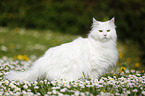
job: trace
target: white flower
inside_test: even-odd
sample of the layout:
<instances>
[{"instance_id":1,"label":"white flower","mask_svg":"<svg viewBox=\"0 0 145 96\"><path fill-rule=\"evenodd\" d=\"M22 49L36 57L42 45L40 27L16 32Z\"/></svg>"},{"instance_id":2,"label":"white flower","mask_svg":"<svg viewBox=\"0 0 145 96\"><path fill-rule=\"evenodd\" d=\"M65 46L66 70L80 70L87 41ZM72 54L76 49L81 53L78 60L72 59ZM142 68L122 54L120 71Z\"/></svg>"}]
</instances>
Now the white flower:
<instances>
[{"instance_id":1,"label":"white flower","mask_svg":"<svg viewBox=\"0 0 145 96\"><path fill-rule=\"evenodd\" d=\"M22 91L23 94L27 94L27 92L23 90Z\"/></svg>"},{"instance_id":2,"label":"white flower","mask_svg":"<svg viewBox=\"0 0 145 96\"><path fill-rule=\"evenodd\" d=\"M53 90L52 93L55 94L58 92L55 90Z\"/></svg>"},{"instance_id":3,"label":"white flower","mask_svg":"<svg viewBox=\"0 0 145 96\"><path fill-rule=\"evenodd\" d=\"M20 92L16 92L15 94L14 92L14 96L20 96L21 93Z\"/></svg>"},{"instance_id":4,"label":"white flower","mask_svg":"<svg viewBox=\"0 0 145 96\"><path fill-rule=\"evenodd\" d=\"M50 88L54 90L57 88L55 87Z\"/></svg>"},{"instance_id":5,"label":"white flower","mask_svg":"<svg viewBox=\"0 0 145 96\"><path fill-rule=\"evenodd\" d=\"M50 95L44 94L44 96L48 96Z\"/></svg>"},{"instance_id":6,"label":"white flower","mask_svg":"<svg viewBox=\"0 0 145 96\"><path fill-rule=\"evenodd\" d=\"M6 52L8 49L6 46L2 45L1 48L2 51Z\"/></svg>"},{"instance_id":7,"label":"white flower","mask_svg":"<svg viewBox=\"0 0 145 96\"><path fill-rule=\"evenodd\" d=\"M42 79L40 82L41 83L43 83Z\"/></svg>"},{"instance_id":8,"label":"white flower","mask_svg":"<svg viewBox=\"0 0 145 96\"><path fill-rule=\"evenodd\" d=\"M140 87L141 90L143 90L143 87Z\"/></svg>"},{"instance_id":9,"label":"white flower","mask_svg":"<svg viewBox=\"0 0 145 96\"><path fill-rule=\"evenodd\" d=\"M116 76L114 76L112 77L116 79Z\"/></svg>"},{"instance_id":10,"label":"white flower","mask_svg":"<svg viewBox=\"0 0 145 96\"><path fill-rule=\"evenodd\" d=\"M61 92L65 92L66 90L66 88L64 88L59 91Z\"/></svg>"},{"instance_id":11,"label":"white flower","mask_svg":"<svg viewBox=\"0 0 145 96\"><path fill-rule=\"evenodd\" d=\"M5 92L5 96L8 96L11 95L7 92Z\"/></svg>"},{"instance_id":12,"label":"white flower","mask_svg":"<svg viewBox=\"0 0 145 96\"><path fill-rule=\"evenodd\" d=\"M59 85L58 87L54 87L57 89L60 89Z\"/></svg>"},{"instance_id":13,"label":"white flower","mask_svg":"<svg viewBox=\"0 0 145 96\"><path fill-rule=\"evenodd\" d=\"M85 93L81 92L80 95L81 96L86 96Z\"/></svg>"},{"instance_id":14,"label":"white flower","mask_svg":"<svg viewBox=\"0 0 145 96\"><path fill-rule=\"evenodd\" d=\"M40 87L36 86L33 88L37 89Z\"/></svg>"},{"instance_id":15,"label":"white flower","mask_svg":"<svg viewBox=\"0 0 145 96\"><path fill-rule=\"evenodd\" d=\"M128 73L129 73L129 70L126 69L125 72Z\"/></svg>"},{"instance_id":16,"label":"white flower","mask_svg":"<svg viewBox=\"0 0 145 96\"><path fill-rule=\"evenodd\" d=\"M47 94L51 95L53 93L51 92L47 92Z\"/></svg>"},{"instance_id":17,"label":"white flower","mask_svg":"<svg viewBox=\"0 0 145 96\"><path fill-rule=\"evenodd\" d=\"M3 70L9 70L9 67L7 67Z\"/></svg>"},{"instance_id":18,"label":"white flower","mask_svg":"<svg viewBox=\"0 0 145 96\"><path fill-rule=\"evenodd\" d=\"M145 91L142 91L142 94L145 95Z\"/></svg>"},{"instance_id":19,"label":"white flower","mask_svg":"<svg viewBox=\"0 0 145 96\"><path fill-rule=\"evenodd\" d=\"M7 85L9 84L9 81L7 80L6 79L4 83Z\"/></svg>"},{"instance_id":20,"label":"white flower","mask_svg":"<svg viewBox=\"0 0 145 96\"><path fill-rule=\"evenodd\" d=\"M126 94L130 94L131 93L128 89L126 92Z\"/></svg>"},{"instance_id":21,"label":"white flower","mask_svg":"<svg viewBox=\"0 0 145 96\"><path fill-rule=\"evenodd\" d=\"M2 83L0 80L0 85L1 87Z\"/></svg>"},{"instance_id":22,"label":"white flower","mask_svg":"<svg viewBox=\"0 0 145 96\"><path fill-rule=\"evenodd\" d=\"M86 87L91 87L91 85L86 85Z\"/></svg>"},{"instance_id":23,"label":"white flower","mask_svg":"<svg viewBox=\"0 0 145 96\"><path fill-rule=\"evenodd\" d=\"M11 91L9 91L10 95L12 96L13 94L13 92Z\"/></svg>"},{"instance_id":24,"label":"white flower","mask_svg":"<svg viewBox=\"0 0 145 96\"><path fill-rule=\"evenodd\" d=\"M31 89L27 89L28 92L31 92Z\"/></svg>"},{"instance_id":25,"label":"white flower","mask_svg":"<svg viewBox=\"0 0 145 96\"><path fill-rule=\"evenodd\" d=\"M104 80L100 79L99 83L104 83Z\"/></svg>"},{"instance_id":26,"label":"white flower","mask_svg":"<svg viewBox=\"0 0 145 96\"><path fill-rule=\"evenodd\" d=\"M56 84L56 82L55 81L51 81L51 83L54 87Z\"/></svg>"},{"instance_id":27,"label":"white flower","mask_svg":"<svg viewBox=\"0 0 145 96\"><path fill-rule=\"evenodd\" d=\"M136 72L134 71L136 70L131 70L132 73Z\"/></svg>"},{"instance_id":28,"label":"white flower","mask_svg":"<svg viewBox=\"0 0 145 96\"><path fill-rule=\"evenodd\" d=\"M0 73L0 75L3 75L3 73Z\"/></svg>"},{"instance_id":29,"label":"white flower","mask_svg":"<svg viewBox=\"0 0 145 96\"><path fill-rule=\"evenodd\" d=\"M37 86L38 82L37 81L34 82Z\"/></svg>"},{"instance_id":30,"label":"white flower","mask_svg":"<svg viewBox=\"0 0 145 96\"><path fill-rule=\"evenodd\" d=\"M37 96L40 96L42 94L38 93L37 92Z\"/></svg>"},{"instance_id":31,"label":"white flower","mask_svg":"<svg viewBox=\"0 0 145 96\"><path fill-rule=\"evenodd\" d=\"M50 84L50 82L46 83L49 84Z\"/></svg>"},{"instance_id":32,"label":"white flower","mask_svg":"<svg viewBox=\"0 0 145 96\"><path fill-rule=\"evenodd\" d=\"M23 88L27 89L29 87L26 85L24 85Z\"/></svg>"},{"instance_id":33,"label":"white flower","mask_svg":"<svg viewBox=\"0 0 145 96\"><path fill-rule=\"evenodd\" d=\"M80 92L77 90L76 92L75 90L75 94L74 92L75 96L79 96Z\"/></svg>"},{"instance_id":34,"label":"white flower","mask_svg":"<svg viewBox=\"0 0 145 96\"><path fill-rule=\"evenodd\" d=\"M136 89L132 90L132 92L139 92L137 91L139 90Z\"/></svg>"},{"instance_id":35,"label":"white flower","mask_svg":"<svg viewBox=\"0 0 145 96\"><path fill-rule=\"evenodd\" d=\"M125 91L126 89L127 88L123 88L121 89Z\"/></svg>"},{"instance_id":36,"label":"white flower","mask_svg":"<svg viewBox=\"0 0 145 96\"><path fill-rule=\"evenodd\" d=\"M58 96L64 96L64 94L60 93L58 93ZM66 96L67 96L67 95L66 94Z\"/></svg>"},{"instance_id":37,"label":"white flower","mask_svg":"<svg viewBox=\"0 0 145 96\"><path fill-rule=\"evenodd\" d=\"M144 82L142 81L143 86L145 86L145 80Z\"/></svg>"},{"instance_id":38,"label":"white flower","mask_svg":"<svg viewBox=\"0 0 145 96\"><path fill-rule=\"evenodd\" d=\"M28 95L25 96L34 96L34 93L30 92L27 92Z\"/></svg>"},{"instance_id":39,"label":"white flower","mask_svg":"<svg viewBox=\"0 0 145 96\"><path fill-rule=\"evenodd\" d=\"M21 89L17 87L16 86L13 92L20 91Z\"/></svg>"},{"instance_id":40,"label":"white flower","mask_svg":"<svg viewBox=\"0 0 145 96\"><path fill-rule=\"evenodd\" d=\"M119 95L120 96L120 93L115 93L115 95Z\"/></svg>"},{"instance_id":41,"label":"white flower","mask_svg":"<svg viewBox=\"0 0 145 96\"><path fill-rule=\"evenodd\" d=\"M140 71L136 71L136 74L140 73Z\"/></svg>"},{"instance_id":42,"label":"white flower","mask_svg":"<svg viewBox=\"0 0 145 96\"><path fill-rule=\"evenodd\" d=\"M84 88L86 87L82 84L80 84L78 85L82 88Z\"/></svg>"},{"instance_id":43,"label":"white flower","mask_svg":"<svg viewBox=\"0 0 145 96\"><path fill-rule=\"evenodd\" d=\"M103 87L103 85L99 85L99 89L101 87Z\"/></svg>"},{"instance_id":44,"label":"white flower","mask_svg":"<svg viewBox=\"0 0 145 96\"><path fill-rule=\"evenodd\" d=\"M12 88L15 88L16 86L12 83L11 82L9 86Z\"/></svg>"},{"instance_id":45,"label":"white flower","mask_svg":"<svg viewBox=\"0 0 145 96\"><path fill-rule=\"evenodd\" d=\"M15 84L17 82L13 81L11 83Z\"/></svg>"},{"instance_id":46,"label":"white flower","mask_svg":"<svg viewBox=\"0 0 145 96\"><path fill-rule=\"evenodd\" d=\"M17 81L16 85L20 85L19 81L18 83Z\"/></svg>"},{"instance_id":47,"label":"white flower","mask_svg":"<svg viewBox=\"0 0 145 96\"><path fill-rule=\"evenodd\" d=\"M89 91L85 92L87 96L91 93L87 92Z\"/></svg>"},{"instance_id":48,"label":"white flower","mask_svg":"<svg viewBox=\"0 0 145 96\"><path fill-rule=\"evenodd\" d=\"M46 79L44 80L45 84L47 84L47 80Z\"/></svg>"},{"instance_id":49,"label":"white flower","mask_svg":"<svg viewBox=\"0 0 145 96\"><path fill-rule=\"evenodd\" d=\"M77 87L79 85L75 85L74 83L73 87Z\"/></svg>"}]
</instances>

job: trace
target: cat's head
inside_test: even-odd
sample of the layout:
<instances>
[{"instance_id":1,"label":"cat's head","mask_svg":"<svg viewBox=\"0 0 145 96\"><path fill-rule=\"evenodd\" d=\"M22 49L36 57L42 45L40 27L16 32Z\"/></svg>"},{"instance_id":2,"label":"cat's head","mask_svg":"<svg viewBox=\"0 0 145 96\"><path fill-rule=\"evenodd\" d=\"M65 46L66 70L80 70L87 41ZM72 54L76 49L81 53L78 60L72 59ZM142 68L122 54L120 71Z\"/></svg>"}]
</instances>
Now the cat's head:
<instances>
[{"instance_id":1,"label":"cat's head","mask_svg":"<svg viewBox=\"0 0 145 96\"><path fill-rule=\"evenodd\" d=\"M89 35L90 36L95 39L97 40L104 41L115 40L116 42L117 37L115 28L116 28L115 24L114 23L114 16L111 20L104 22L97 21L94 17L93 20L92 29Z\"/></svg>"}]
</instances>

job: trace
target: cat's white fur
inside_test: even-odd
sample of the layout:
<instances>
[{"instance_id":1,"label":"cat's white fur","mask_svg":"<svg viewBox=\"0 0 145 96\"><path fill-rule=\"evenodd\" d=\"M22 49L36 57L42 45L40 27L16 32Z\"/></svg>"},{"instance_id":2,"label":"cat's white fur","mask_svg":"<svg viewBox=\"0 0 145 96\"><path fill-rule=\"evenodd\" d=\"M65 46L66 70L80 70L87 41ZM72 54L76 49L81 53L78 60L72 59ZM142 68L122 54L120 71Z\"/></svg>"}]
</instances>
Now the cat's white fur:
<instances>
[{"instance_id":1,"label":"cat's white fur","mask_svg":"<svg viewBox=\"0 0 145 96\"><path fill-rule=\"evenodd\" d=\"M97 78L105 73L110 67L115 66L117 61L118 61L118 52L116 46L116 41L117 37L115 28L114 19L114 18L108 21L104 22L96 21L94 17L93 20L92 29L90 32L88 36L88 38L82 38L80 37L69 43L62 44L62 45L51 48L47 50L43 57L42 57L35 62L33 64L27 71L22 72L10 71L5 77L11 80L19 80L36 81L34 80L45 78L49 80L62 79L70 81L71 80L75 80L79 79L84 73L87 78L91 77L92 78ZM100 33L99 30L103 30ZM108 33L107 30L111 30Z\"/></svg>"}]
</instances>

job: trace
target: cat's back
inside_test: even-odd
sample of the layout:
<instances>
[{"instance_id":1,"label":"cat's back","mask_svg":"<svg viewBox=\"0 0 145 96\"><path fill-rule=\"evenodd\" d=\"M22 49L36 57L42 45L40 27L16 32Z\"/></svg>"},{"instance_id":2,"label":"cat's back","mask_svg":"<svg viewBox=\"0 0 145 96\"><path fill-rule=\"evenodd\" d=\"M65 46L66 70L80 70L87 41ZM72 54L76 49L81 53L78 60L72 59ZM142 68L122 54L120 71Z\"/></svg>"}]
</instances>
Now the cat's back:
<instances>
[{"instance_id":1,"label":"cat's back","mask_svg":"<svg viewBox=\"0 0 145 96\"><path fill-rule=\"evenodd\" d=\"M48 55L53 53L56 54L63 54L67 53L72 54L80 54L80 52L86 49L87 49L87 45L86 38L85 38L80 37L76 39L71 42L62 44L58 46L54 47L51 48L46 51L45 55Z\"/></svg>"}]
</instances>

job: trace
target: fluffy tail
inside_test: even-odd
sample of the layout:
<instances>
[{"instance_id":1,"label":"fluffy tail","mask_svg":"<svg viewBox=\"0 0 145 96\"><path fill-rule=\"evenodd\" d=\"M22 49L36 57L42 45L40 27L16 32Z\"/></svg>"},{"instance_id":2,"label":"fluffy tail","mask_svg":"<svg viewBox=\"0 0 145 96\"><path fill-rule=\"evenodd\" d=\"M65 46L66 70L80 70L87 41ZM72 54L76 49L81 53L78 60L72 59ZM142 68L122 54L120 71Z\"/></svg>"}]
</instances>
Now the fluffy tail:
<instances>
[{"instance_id":1,"label":"fluffy tail","mask_svg":"<svg viewBox=\"0 0 145 96\"><path fill-rule=\"evenodd\" d=\"M10 71L6 76L7 79L12 80L18 80L22 81L23 80L30 81L34 82L33 81L37 80L38 76L38 71L33 69L30 70L22 72Z\"/></svg>"}]
</instances>

